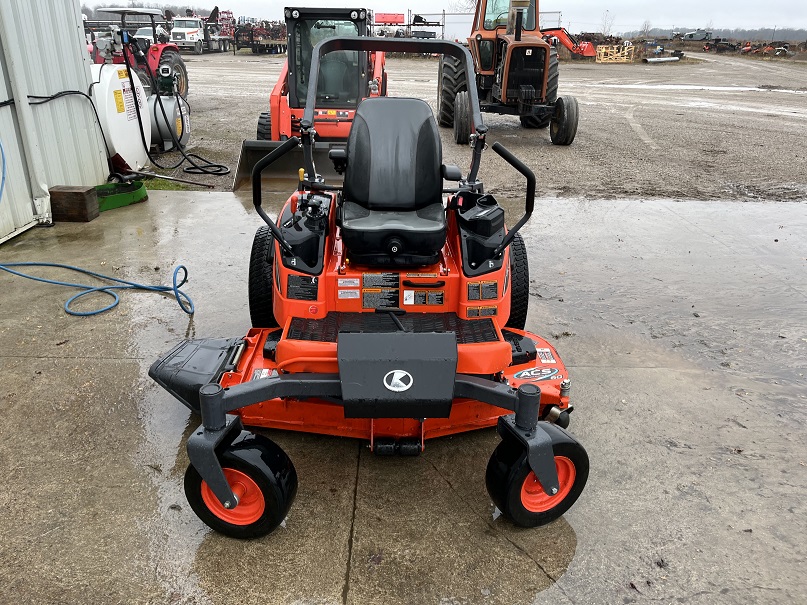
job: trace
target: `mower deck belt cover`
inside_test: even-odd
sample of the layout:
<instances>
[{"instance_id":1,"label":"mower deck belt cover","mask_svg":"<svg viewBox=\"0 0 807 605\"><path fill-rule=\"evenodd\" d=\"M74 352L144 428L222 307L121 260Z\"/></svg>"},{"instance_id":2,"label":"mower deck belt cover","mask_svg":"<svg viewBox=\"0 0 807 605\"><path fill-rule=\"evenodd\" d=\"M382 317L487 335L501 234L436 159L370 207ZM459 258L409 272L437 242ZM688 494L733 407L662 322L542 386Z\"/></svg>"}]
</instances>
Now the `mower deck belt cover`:
<instances>
[{"instance_id":1,"label":"mower deck belt cover","mask_svg":"<svg viewBox=\"0 0 807 605\"><path fill-rule=\"evenodd\" d=\"M338 361L344 405L345 417L371 417L380 418L423 417L444 418L450 415L458 356L456 338L453 333L429 333L421 334L399 332L395 333L340 333L338 337Z\"/></svg>"}]
</instances>

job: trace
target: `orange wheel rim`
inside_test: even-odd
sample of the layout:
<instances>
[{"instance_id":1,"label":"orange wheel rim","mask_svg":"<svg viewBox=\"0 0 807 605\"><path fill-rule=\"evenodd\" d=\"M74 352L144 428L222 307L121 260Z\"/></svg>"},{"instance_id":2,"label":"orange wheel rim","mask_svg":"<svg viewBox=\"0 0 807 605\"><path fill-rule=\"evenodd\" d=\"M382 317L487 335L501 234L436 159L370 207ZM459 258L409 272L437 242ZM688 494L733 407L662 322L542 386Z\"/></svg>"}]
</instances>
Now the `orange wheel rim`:
<instances>
[{"instance_id":1,"label":"orange wheel rim","mask_svg":"<svg viewBox=\"0 0 807 605\"><path fill-rule=\"evenodd\" d=\"M224 474L228 484L238 499L238 505L230 509L225 508L203 480L201 487L201 496L208 509L221 520L234 525L249 525L259 520L265 511L265 502L263 494L255 481L245 473L229 468L223 468Z\"/></svg>"},{"instance_id":2,"label":"orange wheel rim","mask_svg":"<svg viewBox=\"0 0 807 605\"><path fill-rule=\"evenodd\" d=\"M554 495L549 495L545 493L543 488L533 471L529 472L521 488L521 503L528 512L538 513L549 511L560 503L569 493L573 487L576 476L576 470L574 464L568 457L556 456L555 461L559 485L558 493Z\"/></svg>"}]
</instances>

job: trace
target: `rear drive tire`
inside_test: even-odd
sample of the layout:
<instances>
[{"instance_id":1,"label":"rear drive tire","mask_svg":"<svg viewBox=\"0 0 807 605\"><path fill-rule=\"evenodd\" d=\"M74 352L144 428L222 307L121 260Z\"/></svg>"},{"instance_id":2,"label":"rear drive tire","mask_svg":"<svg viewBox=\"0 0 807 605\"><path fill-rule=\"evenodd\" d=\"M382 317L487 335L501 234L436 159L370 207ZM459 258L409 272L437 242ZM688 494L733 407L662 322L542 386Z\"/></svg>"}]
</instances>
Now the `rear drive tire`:
<instances>
[{"instance_id":1,"label":"rear drive tire","mask_svg":"<svg viewBox=\"0 0 807 605\"><path fill-rule=\"evenodd\" d=\"M520 120L522 127L529 129L541 129L545 128L549 126L551 120L551 116L540 118L537 116L529 115L524 116L520 116Z\"/></svg>"},{"instance_id":2,"label":"rear drive tire","mask_svg":"<svg viewBox=\"0 0 807 605\"><path fill-rule=\"evenodd\" d=\"M467 91L458 92L455 98L453 127L454 135L454 139L457 144L468 144L471 130L470 116L469 95Z\"/></svg>"},{"instance_id":3,"label":"rear drive tire","mask_svg":"<svg viewBox=\"0 0 807 605\"><path fill-rule=\"evenodd\" d=\"M145 67L133 67L132 72L137 75L144 90L145 96L147 98L151 96L153 89L151 77L149 76Z\"/></svg>"},{"instance_id":4,"label":"rear drive tire","mask_svg":"<svg viewBox=\"0 0 807 605\"><path fill-rule=\"evenodd\" d=\"M450 56L442 55L438 73L438 93L437 114L439 126L452 127L454 122L455 100L457 93L467 89L465 71L459 60Z\"/></svg>"},{"instance_id":5,"label":"rear drive tire","mask_svg":"<svg viewBox=\"0 0 807 605\"><path fill-rule=\"evenodd\" d=\"M271 328L278 327L278 323L273 314L273 299L274 277L273 265L274 259L274 239L268 226L262 226L256 232L251 250L248 283L248 299L251 322L254 328Z\"/></svg>"},{"instance_id":6,"label":"rear drive tire","mask_svg":"<svg viewBox=\"0 0 807 605\"><path fill-rule=\"evenodd\" d=\"M170 66L178 76L177 83L177 88L179 95L186 99L188 94L189 86L188 72L185 64L181 56L177 51L171 50L165 50L160 58L159 67L166 65Z\"/></svg>"},{"instance_id":7,"label":"rear drive tire","mask_svg":"<svg viewBox=\"0 0 807 605\"><path fill-rule=\"evenodd\" d=\"M266 111L261 113L258 120L257 131L257 140L272 140L271 115L270 111Z\"/></svg>"},{"instance_id":8,"label":"rear drive tire","mask_svg":"<svg viewBox=\"0 0 807 605\"><path fill-rule=\"evenodd\" d=\"M527 250L521 234L517 232L510 246L511 298L511 305L510 314L506 326L520 330L524 330L526 323L529 301L529 268Z\"/></svg>"},{"instance_id":9,"label":"rear drive tire","mask_svg":"<svg viewBox=\"0 0 807 605\"><path fill-rule=\"evenodd\" d=\"M563 96L558 98L555 104L555 110L550 123L550 134L551 142L556 145L570 145L573 141L576 135L579 117L578 104L575 98L570 96Z\"/></svg>"}]
</instances>

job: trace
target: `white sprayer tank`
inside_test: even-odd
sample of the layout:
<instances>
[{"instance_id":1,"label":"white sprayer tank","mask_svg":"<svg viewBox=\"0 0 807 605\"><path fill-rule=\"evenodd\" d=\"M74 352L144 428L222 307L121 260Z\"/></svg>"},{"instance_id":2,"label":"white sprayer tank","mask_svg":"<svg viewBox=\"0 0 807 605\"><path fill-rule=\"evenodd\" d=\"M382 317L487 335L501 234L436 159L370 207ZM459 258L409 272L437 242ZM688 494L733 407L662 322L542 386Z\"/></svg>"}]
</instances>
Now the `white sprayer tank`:
<instances>
[{"instance_id":1,"label":"white sprayer tank","mask_svg":"<svg viewBox=\"0 0 807 605\"><path fill-rule=\"evenodd\" d=\"M110 155L118 154L132 170L140 170L148 163L148 157L141 138L141 131L147 147L151 146L151 120L145 93L136 73L132 73L133 83L129 77L125 65L117 64L93 64L91 70L93 79L92 98L98 112L100 123L108 144ZM142 127L138 118L135 106L137 100L142 120Z\"/></svg>"}]
</instances>

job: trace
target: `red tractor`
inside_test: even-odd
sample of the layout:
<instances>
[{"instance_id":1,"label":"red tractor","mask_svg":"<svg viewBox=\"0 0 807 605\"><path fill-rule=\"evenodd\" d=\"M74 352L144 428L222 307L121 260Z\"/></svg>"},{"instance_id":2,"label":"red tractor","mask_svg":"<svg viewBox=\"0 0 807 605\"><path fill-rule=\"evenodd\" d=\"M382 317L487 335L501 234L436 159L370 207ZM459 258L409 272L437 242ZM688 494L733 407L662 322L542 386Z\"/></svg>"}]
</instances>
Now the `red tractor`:
<instances>
[{"instance_id":1,"label":"red tractor","mask_svg":"<svg viewBox=\"0 0 807 605\"><path fill-rule=\"evenodd\" d=\"M256 163L291 137L300 135L300 123L305 107L313 48L319 41L338 36L371 36L372 12L359 8L288 8L284 10L287 29L288 56L270 96L268 109L259 115L256 141L244 141L234 182L234 189L247 182ZM322 167L328 163L328 152L335 147L344 148L358 103L368 97L386 96L387 80L385 69L385 56L383 52L343 51L334 53L322 62L316 99L315 122L317 142L312 151ZM280 165L272 166L272 173L294 177L302 164L300 153L287 155Z\"/></svg>"},{"instance_id":2,"label":"red tractor","mask_svg":"<svg viewBox=\"0 0 807 605\"><path fill-rule=\"evenodd\" d=\"M99 8L98 11L120 15L121 22L119 36L126 36L130 40L121 40L121 42L131 41L133 44L124 44L125 51L116 53L112 60L113 64L125 64L123 52L127 53L129 63L141 82L148 97L156 87L154 79L158 73L159 67L166 65L171 67L173 73L176 74L177 89L182 98L187 98L188 90L188 76L187 69L176 44L168 42L162 42L155 19L163 16L160 10L144 8ZM152 32L151 43L142 37L133 37L127 32L132 29L131 24L127 25L126 20L129 15L149 16ZM106 60L99 46L103 46L104 35L95 38L92 52L93 62L103 64ZM112 36L116 36L113 28Z\"/></svg>"}]
</instances>

